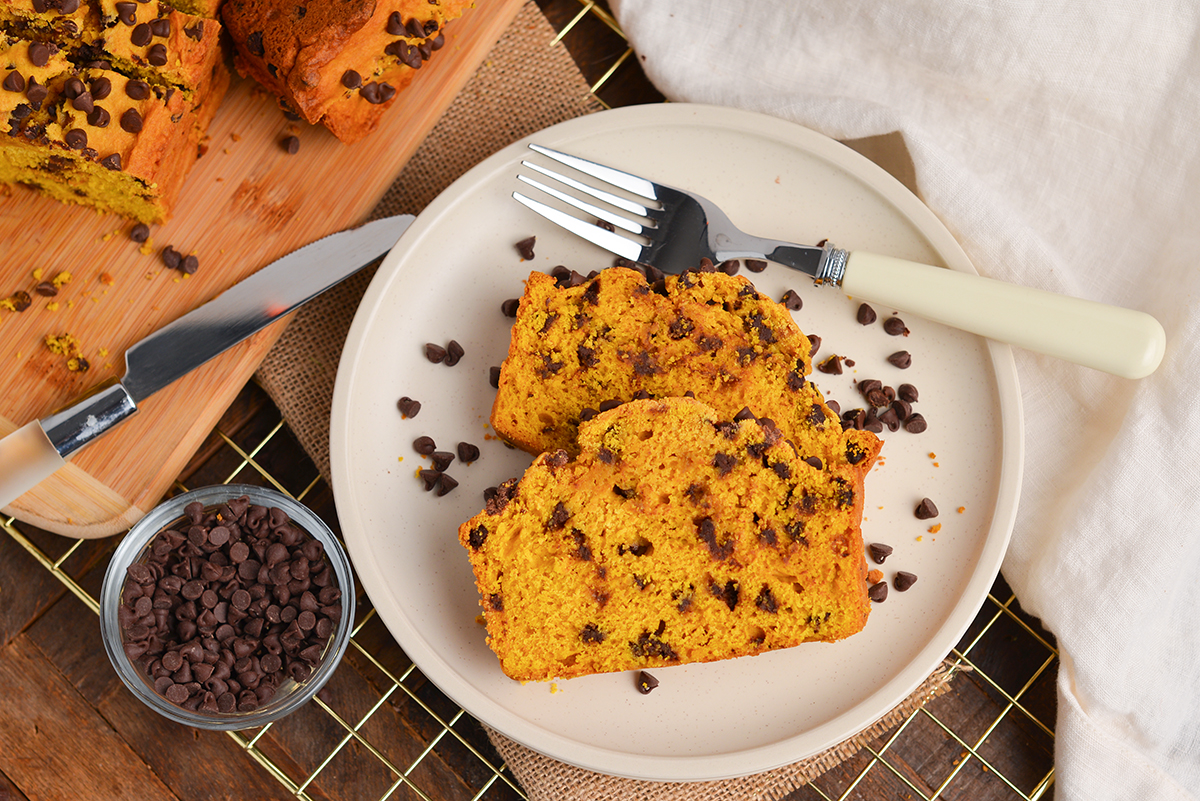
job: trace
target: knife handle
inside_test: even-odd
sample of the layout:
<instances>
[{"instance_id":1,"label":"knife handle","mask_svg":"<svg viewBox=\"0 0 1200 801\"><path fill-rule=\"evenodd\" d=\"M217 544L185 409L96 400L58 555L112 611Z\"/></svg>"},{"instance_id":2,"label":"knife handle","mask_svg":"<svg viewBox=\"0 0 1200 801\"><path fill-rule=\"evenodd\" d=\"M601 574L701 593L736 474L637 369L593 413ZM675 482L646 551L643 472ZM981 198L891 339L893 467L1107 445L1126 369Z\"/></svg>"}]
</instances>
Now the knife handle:
<instances>
[{"instance_id":1,"label":"knife handle","mask_svg":"<svg viewBox=\"0 0 1200 801\"><path fill-rule=\"evenodd\" d=\"M1156 318L1138 311L1015 285L975 275L865 252L852 251L847 260L840 288L849 296L907 312L969 332L1127 378L1142 378L1154 372L1164 356L1166 335Z\"/></svg>"},{"instance_id":2,"label":"knife handle","mask_svg":"<svg viewBox=\"0 0 1200 801\"><path fill-rule=\"evenodd\" d=\"M49 476L65 463L38 421L34 420L0 440L0 509L4 508Z\"/></svg>"}]
</instances>

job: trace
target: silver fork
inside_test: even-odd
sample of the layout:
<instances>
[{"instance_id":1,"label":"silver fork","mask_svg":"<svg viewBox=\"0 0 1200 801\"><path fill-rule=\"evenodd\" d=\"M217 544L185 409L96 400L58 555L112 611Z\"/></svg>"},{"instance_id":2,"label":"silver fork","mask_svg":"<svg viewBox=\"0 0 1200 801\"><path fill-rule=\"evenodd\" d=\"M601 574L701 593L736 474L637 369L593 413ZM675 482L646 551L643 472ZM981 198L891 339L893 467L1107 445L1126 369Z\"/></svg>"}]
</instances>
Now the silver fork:
<instances>
[{"instance_id":1,"label":"silver fork","mask_svg":"<svg viewBox=\"0 0 1200 801\"><path fill-rule=\"evenodd\" d=\"M588 216L586 220L515 191L514 198L546 219L591 242L630 261L649 264L668 274L698 268L704 258L716 264L733 259L763 259L805 273L818 285L833 285L852 297L916 315L966 331L1127 378L1141 378L1155 371L1165 352L1165 332L1157 320L1146 313L1015 285L974 275L867 252L842 250L827 243L819 248L752 236L738 229L717 205L699 195L531 143L530 149L571 169L583 177L575 178L524 159L521 165L558 185L554 186L520 173L518 179ZM612 192L612 186L649 203ZM582 193L598 203L578 197Z\"/></svg>"}]
</instances>

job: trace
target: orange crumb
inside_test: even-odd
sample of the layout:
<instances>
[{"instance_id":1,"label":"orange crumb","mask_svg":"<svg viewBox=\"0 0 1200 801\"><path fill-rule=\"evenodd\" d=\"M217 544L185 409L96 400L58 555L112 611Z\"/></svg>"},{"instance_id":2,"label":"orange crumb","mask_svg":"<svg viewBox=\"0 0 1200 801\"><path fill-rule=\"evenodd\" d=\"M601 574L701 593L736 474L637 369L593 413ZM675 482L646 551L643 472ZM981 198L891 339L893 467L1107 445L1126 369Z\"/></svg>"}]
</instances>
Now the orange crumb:
<instances>
[{"instance_id":1,"label":"orange crumb","mask_svg":"<svg viewBox=\"0 0 1200 801\"><path fill-rule=\"evenodd\" d=\"M867 575L867 581L871 584L875 584L882 580L883 576L883 572L878 569L871 569Z\"/></svg>"},{"instance_id":2,"label":"orange crumb","mask_svg":"<svg viewBox=\"0 0 1200 801\"><path fill-rule=\"evenodd\" d=\"M937 457L936 453L932 452L928 453L928 457L932 459L936 459Z\"/></svg>"},{"instance_id":3,"label":"orange crumb","mask_svg":"<svg viewBox=\"0 0 1200 801\"><path fill-rule=\"evenodd\" d=\"M115 279L109 272L105 272L100 275L100 281L107 286L111 286L115 284Z\"/></svg>"},{"instance_id":4,"label":"orange crumb","mask_svg":"<svg viewBox=\"0 0 1200 801\"><path fill-rule=\"evenodd\" d=\"M961 506L957 508L957 513L961 514L965 512L965 506Z\"/></svg>"},{"instance_id":5,"label":"orange crumb","mask_svg":"<svg viewBox=\"0 0 1200 801\"><path fill-rule=\"evenodd\" d=\"M923 541L923 536L917 536L916 539L917 542L919 542Z\"/></svg>"},{"instance_id":6,"label":"orange crumb","mask_svg":"<svg viewBox=\"0 0 1200 801\"><path fill-rule=\"evenodd\" d=\"M932 463L934 467L938 467L940 466L939 462L935 461Z\"/></svg>"},{"instance_id":7,"label":"orange crumb","mask_svg":"<svg viewBox=\"0 0 1200 801\"><path fill-rule=\"evenodd\" d=\"M928 530L931 533L938 533L941 528L941 524L935 524L930 526Z\"/></svg>"}]
</instances>

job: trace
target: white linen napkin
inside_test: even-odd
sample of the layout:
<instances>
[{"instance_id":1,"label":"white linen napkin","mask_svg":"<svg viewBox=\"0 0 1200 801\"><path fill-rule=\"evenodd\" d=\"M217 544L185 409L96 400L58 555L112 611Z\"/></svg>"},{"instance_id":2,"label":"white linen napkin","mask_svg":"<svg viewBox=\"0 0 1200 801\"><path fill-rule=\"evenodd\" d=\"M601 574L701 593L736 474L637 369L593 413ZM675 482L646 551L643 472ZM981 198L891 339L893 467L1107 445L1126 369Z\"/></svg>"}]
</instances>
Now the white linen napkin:
<instances>
[{"instance_id":1,"label":"white linen napkin","mask_svg":"<svg viewBox=\"0 0 1200 801\"><path fill-rule=\"evenodd\" d=\"M1190 2L1023 0L684 0L612 0L612 6L651 81L671 100L736 106L793 120L835 138L850 139L900 131L911 155L920 195L948 226L983 275L1137 309L1156 315L1168 333L1167 355L1155 375L1137 382L1121 379L1023 351L1016 352L1026 418L1026 461L1020 511L1003 571L1025 609L1041 618L1061 647L1055 788L1059 799L1181 799L1200 789L1200 613L1193 588L1200 577L1200 392L1200 6Z\"/></svg>"}]
</instances>

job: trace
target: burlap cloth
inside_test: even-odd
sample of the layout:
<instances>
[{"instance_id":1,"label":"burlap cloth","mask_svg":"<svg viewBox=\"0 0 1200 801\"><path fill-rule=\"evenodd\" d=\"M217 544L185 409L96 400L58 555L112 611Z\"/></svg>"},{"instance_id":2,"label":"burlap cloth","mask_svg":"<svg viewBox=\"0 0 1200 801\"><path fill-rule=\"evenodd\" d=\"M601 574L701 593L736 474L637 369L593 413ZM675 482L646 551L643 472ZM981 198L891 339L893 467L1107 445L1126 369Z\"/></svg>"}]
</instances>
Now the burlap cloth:
<instances>
[{"instance_id":1,"label":"burlap cloth","mask_svg":"<svg viewBox=\"0 0 1200 801\"><path fill-rule=\"evenodd\" d=\"M558 122L601 109L565 48L548 46L555 33L534 2L530 0L421 146L371 216L418 212L468 168L512 142ZM829 750L796 763L749 777L698 783L658 783L630 780L586 771L545 757L488 728L489 737L531 800L653 799L657 801L690 801L694 799L779 799L851 756L933 698L946 691L955 669L945 662L914 693L867 730ZM262 363L256 377L280 409L285 420L328 482L330 476L329 425L332 395L341 351L355 311L374 272L369 269L344 282L301 310Z\"/></svg>"}]
</instances>

